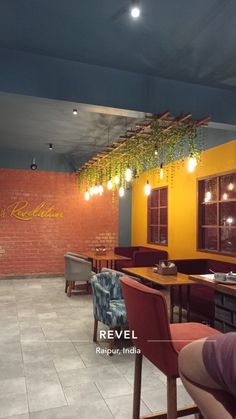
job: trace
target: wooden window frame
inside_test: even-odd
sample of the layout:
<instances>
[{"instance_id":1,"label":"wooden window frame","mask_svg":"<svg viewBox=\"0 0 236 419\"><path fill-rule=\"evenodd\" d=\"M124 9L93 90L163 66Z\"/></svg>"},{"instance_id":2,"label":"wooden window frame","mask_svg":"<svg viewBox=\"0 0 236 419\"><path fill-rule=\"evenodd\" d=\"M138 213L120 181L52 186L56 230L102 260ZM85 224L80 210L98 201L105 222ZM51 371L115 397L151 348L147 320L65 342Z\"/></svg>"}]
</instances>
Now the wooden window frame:
<instances>
[{"instance_id":1,"label":"wooden window frame","mask_svg":"<svg viewBox=\"0 0 236 419\"><path fill-rule=\"evenodd\" d=\"M222 177L227 176L235 175L236 171L231 171L229 172L217 174L202 178L197 179L197 194L198 192L197 199L197 251L201 252L214 254L225 255L231 257L236 257L236 252L234 251L231 252L221 251L221 244L220 240L221 232L224 227L221 225L220 214L220 205L227 201L223 201L220 196L220 181ZM202 205L207 205L207 203L200 202L201 190L201 184L216 178L216 200L212 201L211 200L211 204L215 204L217 208L216 211L216 217L217 221L215 225L202 225L201 220L202 222ZM206 229L208 228L212 228L216 229L217 246L217 250L211 249L204 249L202 246L203 242L202 235L202 229ZM227 202L232 202L236 202L236 198L228 200ZM236 230L236 226L229 227L233 230Z\"/></svg>"},{"instance_id":2,"label":"wooden window frame","mask_svg":"<svg viewBox=\"0 0 236 419\"><path fill-rule=\"evenodd\" d=\"M147 243L157 245L163 246L167 247L168 245L168 186L166 186L157 188L151 190L151 194L148 196L147 205ZM162 208L166 208L167 212L167 224L160 224L160 212ZM157 227L158 233L158 242L155 242L151 241L151 228L153 227ZM160 231L161 227L166 227L167 230L166 243L162 243L160 240ZM151 224L151 210L152 210L155 209L158 211L158 223L156 224ZM160 202L160 194L162 189L166 189L166 205L161 207ZM151 206L152 192L155 192L153 191L158 191L158 205L156 206Z\"/></svg>"}]
</instances>

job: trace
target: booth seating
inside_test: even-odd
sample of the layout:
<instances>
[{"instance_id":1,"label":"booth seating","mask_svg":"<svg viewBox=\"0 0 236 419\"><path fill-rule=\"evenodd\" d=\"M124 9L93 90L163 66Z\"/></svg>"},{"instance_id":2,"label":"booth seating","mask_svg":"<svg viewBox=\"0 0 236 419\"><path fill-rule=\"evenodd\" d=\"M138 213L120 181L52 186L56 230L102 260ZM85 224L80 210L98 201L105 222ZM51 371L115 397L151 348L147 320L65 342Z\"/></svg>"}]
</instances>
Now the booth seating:
<instances>
[{"instance_id":1,"label":"booth seating","mask_svg":"<svg viewBox=\"0 0 236 419\"><path fill-rule=\"evenodd\" d=\"M204 320L212 324L214 323L214 296L215 294L214 289L203 285L195 285L190 288L190 314L199 316L201 320ZM236 264L210 259L180 259L178 260L174 260L174 264L175 263L179 272L191 275L198 274L208 274L213 273L210 271L219 272L226 272L232 271L236 272ZM179 303L179 294L177 288L173 287L172 290L172 303L177 306ZM187 288L183 285L182 296L182 304L183 308L187 308Z\"/></svg>"},{"instance_id":2,"label":"booth seating","mask_svg":"<svg viewBox=\"0 0 236 419\"><path fill-rule=\"evenodd\" d=\"M120 271L125 267L136 267L153 266L159 263L159 260L167 259L169 254L165 251L155 249L141 246L130 246L128 247L115 247L115 253L129 258L132 260L122 261L116 261L116 269Z\"/></svg>"},{"instance_id":3,"label":"booth seating","mask_svg":"<svg viewBox=\"0 0 236 419\"><path fill-rule=\"evenodd\" d=\"M167 413L159 416L152 414L152 418L157 417L175 419L180 416L185 416L198 412L197 406L190 406L177 410L177 399L176 380L179 376L178 367L178 355L181 349L189 343L195 340L220 333L217 330L199 323L183 323L169 324L166 301L162 293L136 282L130 278L124 277L120 279L125 302L129 327L134 333L135 338L133 342L137 350L135 357L135 371L134 384L133 407L133 419L140 419L140 413L141 382L142 364L142 357L143 355L167 376ZM137 315L137 306L139 314L141 315Z\"/></svg>"}]
</instances>

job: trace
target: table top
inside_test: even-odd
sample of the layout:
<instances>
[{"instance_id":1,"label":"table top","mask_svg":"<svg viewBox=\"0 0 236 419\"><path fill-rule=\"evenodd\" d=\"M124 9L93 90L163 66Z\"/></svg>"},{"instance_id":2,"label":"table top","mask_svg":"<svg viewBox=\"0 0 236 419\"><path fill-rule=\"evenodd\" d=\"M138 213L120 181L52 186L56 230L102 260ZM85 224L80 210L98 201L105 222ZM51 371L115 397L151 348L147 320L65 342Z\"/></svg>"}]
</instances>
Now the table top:
<instances>
[{"instance_id":1,"label":"table top","mask_svg":"<svg viewBox=\"0 0 236 419\"><path fill-rule=\"evenodd\" d=\"M194 281L190 280L187 274L177 273L177 275L162 275L155 272L153 272L153 267L134 267L132 268L123 268L122 270L128 274L132 275L133 276L137 276L141 278L157 284L160 285L165 286L169 286L178 285L176 286L185 285L194 285Z\"/></svg>"},{"instance_id":2,"label":"table top","mask_svg":"<svg viewBox=\"0 0 236 419\"><path fill-rule=\"evenodd\" d=\"M231 295L235 295L236 297L236 284L234 285L227 285L219 283L214 282L213 280L202 275L189 275L189 278L199 284L205 285L213 288L220 292Z\"/></svg>"},{"instance_id":3,"label":"table top","mask_svg":"<svg viewBox=\"0 0 236 419\"><path fill-rule=\"evenodd\" d=\"M132 259L121 255L116 254L113 252L106 252L106 254L99 255L94 252L89 251L87 252L80 252L80 254L92 259L97 260L103 261L116 260L130 260Z\"/></svg>"}]
</instances>

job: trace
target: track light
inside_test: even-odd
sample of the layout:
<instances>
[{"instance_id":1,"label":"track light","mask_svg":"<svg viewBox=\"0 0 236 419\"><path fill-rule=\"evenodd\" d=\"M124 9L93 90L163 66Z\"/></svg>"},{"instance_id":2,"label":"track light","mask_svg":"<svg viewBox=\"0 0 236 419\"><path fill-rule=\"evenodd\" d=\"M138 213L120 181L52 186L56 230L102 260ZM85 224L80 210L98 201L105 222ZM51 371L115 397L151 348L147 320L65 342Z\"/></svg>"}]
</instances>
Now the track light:
<instances>
[{"instance_id":1,"label":"track light","mask_svg":"<svg viewBox=\"0 0 236 419\"><path fill-rule=\"evenodd\" d=\"M73 115L77 115L78 113L78 111L75 107L73 110Z\"/></svg>"},{"instance_id":2,"label":"track light","mask_svg":"<svg viewBox=\"0 0 236 419\"><path fill-rule=\"evenodd\" d=\"M139 17L140 15L141 10L140 9L140 2L137 0L133 0L132 3L130 12L132 17L135 19Z\"/></svg>"},{"instance_id":3,"label":"track light","mask_svg":"<svg viewBox=\"0 0 236 419\"><path fill-rule=\"evenodd\" d=\"M35 157L33 157L31 167L30 165L31 170L36 170L37 168L36 160Z\"/></svg>"}]
</instances>

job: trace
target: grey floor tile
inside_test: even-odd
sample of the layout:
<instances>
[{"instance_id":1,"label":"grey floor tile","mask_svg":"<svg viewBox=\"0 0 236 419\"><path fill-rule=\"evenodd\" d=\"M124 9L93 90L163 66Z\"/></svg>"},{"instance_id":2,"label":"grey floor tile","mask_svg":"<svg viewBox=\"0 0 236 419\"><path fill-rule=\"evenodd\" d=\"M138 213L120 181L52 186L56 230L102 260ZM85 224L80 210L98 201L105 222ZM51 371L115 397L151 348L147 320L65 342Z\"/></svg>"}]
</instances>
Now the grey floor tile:
<instances>
[{"instance_id":1,"label":"grey floor tile","mask_svg":"<svg viewBox=\"0 0 236 419\"><path fill-rule=\"evenodd\" d=\"M0 380L0 395L17 394L22 394L26 393L26 390L25 377L20 377L16 378L7 378L3 380Z\"/></svg>"},{"instance_id":2,"label":"grey floor tile","mask_svg":"<svg viewBox=\"0 0 236 419\"><path fill-rule=\"evenodd\" d=\"M114 419L113 415L112 415L104 401L94 402L91 401L89 404L82 407L73 405L74 406L67 406L56 409L45 410L40 412L31 413L31 419L85 419L92 418L96 417L96 419Z\"/></svg>"},{"instance_id":3,"label":"grey floor tile","mask_svg":"<svg viewBox=\"0 0 236 419\"><path fill-rule=\"evenodd\" d=\"M28 407L27 398L26 394L17 394L11 395L13 394L10 394L6 395L0 395L0 418L5 418L9 416L18 415L26 413L28 413Z\"/></svg>"},{"instance_id":4,"label":"grey floor tile","mask_svg":"<svg viewBox=\"0 0 236 419\"><path fill-rule=\"evenodd\" d=\"M89 404L89 403L103 400L103 399L98 389L94 383L84 383L79 385L65 388L64 391L68 405L78 405L80 406Z\"/></svg>"},{"instance_id":5,"label":"grey floor tile","mask_svg":"<svg viewBox=\"0 0 236 419\"><path fill-rule=\"evenodd\" d=\"M125 395L118 397L108 398L105 400L115 419L132 419L132 415L133 397L132 395ZM151 412L143 402L141 402L140 411L140 415L142 416L150 414Z\"/></svg>"},{"instance_id":6,"label":"grey floor tile","mask_svg":"<svg viewBox=\"0 0 236 419\"><path fill-rule=\"evenodd\" d=\"M98 388L104 399L113 397L132 394L133 392L132 386L129 384L125 378L116 378L118 379L114 379L106 380L107 379L102 380L96 379L95 382Z\"/></svg>"},{"instance_id":7,"label":"grey floor tile","mask_svg":"<svg viewBox=\"0 0 236 419\"><path fill-rule=\"evenodd\" d=\"M56 374L51 374L43 377L33 376L26 377L26 381L28 397L29 408L30 412L38 411L47 409L52 408L63 406L67 404L61 385Z\"/></svg>"},{"instance_id":8,"label":"grey floor tile","mask_svg":"<svg viewBox=\"0 0 236 419\"><path fill-rule=\"evenodd\" d=\"M67 370L73 370L82 368L86 368L85 367L84 363L79 355L80 354L74 355L74 354L70 356L63 356L63 357L58 355L57 357L53 357L53 360L56 370L59 372Z\"/></svg>"}]
</instances>

